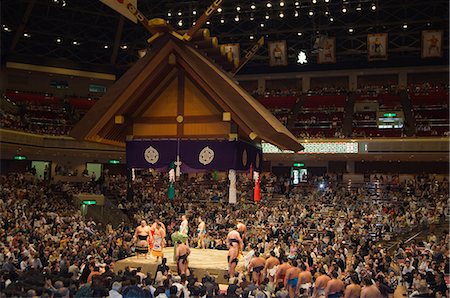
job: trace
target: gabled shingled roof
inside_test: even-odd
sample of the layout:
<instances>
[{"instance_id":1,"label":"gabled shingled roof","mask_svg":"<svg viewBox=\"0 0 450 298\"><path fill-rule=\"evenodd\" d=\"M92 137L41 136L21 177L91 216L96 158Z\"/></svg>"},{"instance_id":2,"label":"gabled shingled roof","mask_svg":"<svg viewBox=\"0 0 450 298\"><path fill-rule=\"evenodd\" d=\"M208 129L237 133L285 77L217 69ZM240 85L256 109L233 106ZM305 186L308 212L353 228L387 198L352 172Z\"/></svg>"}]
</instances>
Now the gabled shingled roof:
<instances>
[{"instance_id":1,"label":"gabled shingled roof","mask_svg":"<svg viewBox=\"0 0 450 298\"><path fill-rule=\"evenodd\" d=\"M241 130L247 133L253 132L257 134L258 138L282 148L297 151L304 149L289 130L284 126L265 108L255 99L238 85L232 78L215 64L188 43L179 40L167 34L156 41L150 54L141 59L122 76L94 106L74 128L70 134L75 138L109 144L124 145L127 133L126 125L114 125L114 115L130 115L140 107L144 95L153 90L160 84L162 80L173 72L175 68L183 70L211 96L224 111L231 112L233 121L235 121ZM176 58L176 65L169 64L168 58L172 53Z\"/></svg>"}]
</instances>

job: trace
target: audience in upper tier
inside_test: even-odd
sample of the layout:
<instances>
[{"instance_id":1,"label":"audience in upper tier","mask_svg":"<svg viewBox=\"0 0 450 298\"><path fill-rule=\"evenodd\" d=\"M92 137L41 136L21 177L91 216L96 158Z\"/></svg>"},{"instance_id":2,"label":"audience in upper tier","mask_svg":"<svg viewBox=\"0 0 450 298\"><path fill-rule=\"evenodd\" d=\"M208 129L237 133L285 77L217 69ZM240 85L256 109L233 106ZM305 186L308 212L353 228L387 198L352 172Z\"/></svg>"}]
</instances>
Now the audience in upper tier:
<instances>
[{"instance_id":1,"label":"audience in upper tier","mask_svg":"<svg viewBox=\"0 0 450 298\"><path fill-rule=\"evenodd\" d=\"M167 241L170 246L170 235L177 227L181 213L189 216L190 245L195 246L196 217L202 216L206 223L208 248L226 249L224 242L229 228L234 228L238 219L247 225L245 257L240 261L239 274L230 278L227 297L288 297L288 288L265 279L260 282L252 280L247 271L252 258L273 256L282 262L312 272L313 283L326 274L332 279L339 278L349 290L351 284L362 286L362 291L375 291L382 297L396 296L402 290L409 296L428 297L449 297L444 277L449 274L448 229L444 235L448 196L448 181L438 181L432 177L422 176L403 182L376 177L381 184L368 183L352 188L345 187L332 176L310 179L310 183L302 187L292 188L287 181L265 173L261 179L262 201L259 205L252 202L252 182L247 175L239 175L237 185L239 202L235 205L227 205L227 180L214 174L185 177L176 182L176 195L173 201L166 200L168 175L153 173L137 177L132 184L134 197L126 199L127 184L124 177L107 175L82 184L54 183L50 184L27 178L19 173L1 177L0 213L0 295L27 297L209 297L220 297L218 284L212 276L178 276L169 269L165 262L159 266L157 272L143 273L140 268L116 272L114 262L135 254L132 238L134 228L140 219L160 219L167 228ZM72 200L72 195L82 191L102 191L133 220L114 228L83 217ZM409 230L422 232L421 236L391 249L393 239L404 237ZM307 292L299 291L297 297L307 297Z\"/></svg>"},{"instance_id":2,"label":"audience in upper tier","mask_svg":"<svg viewBox=\"0 0 450 298\"><path fill-rule=\"evenodd\" d=\"M314 108L306 108L300 109L300 117L294 117L295 104L299 102L296 98L303 94L310 96L340 96L347 95L348 91L344 88L333 86L314 88L305 93L298 89L292 88L284 88L261 91L255 90L249 92L265 105L270 101L268 108L277 118L282 123L290 128L294 135L300 138L342 138L346 135L342 132L344 119L349 116L344 111L344 105L334 109ZM53 100L51 104L32 101L19 101L14 105L11 101L5 100L14 106L16 111L0 108L0 127L15 129L39 134L62 135L68 135L71 129L95 101L90 97L82 98L70 97L78 101L76 106L69 101L45 94L44 99L48 96ZM418 105L412 98L413 114L416 124L415 132L417 136L448 136L450 130L449 125L447 96L441 95L448 91L448 85L435 85L427 83L409 85L407 90L411 96L432 96L444 97L443 101L434 99L428 104L422 99ZM365 113L361 119L358 112L354 112L352 124L353 128L352 137L406 137L406 132L400 128L396 129L378 129L376 110L372 110L372 114ZM362 85L355 91L361 100L372 101L381 96L398 94L399 89L398 85ZM379 103L379 110L402 109L400 99L396 97L396 104L389 103L390 99L382 98ZM24 96L30 94L34 96L39 96L29 92L19 93ZM276 102L277 98L284 98L280 103ZM331 102L326 104L327 108L333 106ZM336 113L329 117L326 113ZM82 104L84 99L88 104ZM294 97L292 101L288 97Z\"/></svg>"}]
</instances>

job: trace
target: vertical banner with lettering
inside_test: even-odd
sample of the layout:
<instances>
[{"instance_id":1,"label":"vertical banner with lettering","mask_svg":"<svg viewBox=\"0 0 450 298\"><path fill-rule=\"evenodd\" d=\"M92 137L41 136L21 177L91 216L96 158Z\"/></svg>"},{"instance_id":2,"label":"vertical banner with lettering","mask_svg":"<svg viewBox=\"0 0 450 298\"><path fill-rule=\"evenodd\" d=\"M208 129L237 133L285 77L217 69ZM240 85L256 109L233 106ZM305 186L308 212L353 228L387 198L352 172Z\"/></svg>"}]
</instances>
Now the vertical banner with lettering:
<instances>
[{"instance_id":1,"label":"vertical banner with lettering","mask_svg":"<svg viewBox=\"0 0 450 298\"><path fill-rule=\"evenodd\" d=\"M387 52L388 42L388 34L386 33L380 33L378 34L368 34L367 37L367 43L368 59L369 61L382 60L387 60L388 56Z\"/></svg>"},{"instance_id":2,"label":"vertical banner with lettering","mask_svg":"<svg viewBox=\"0 0 450 298\"><path fill-rule=\"evenodd\" d=\"M284 40L282 41L273 41L268 43L269 61L270 66L286 66L288 65L287 56L287 48L286 41Z\"/></svg>"},{"instance_id":3,"label":"vertical banner with lettering","mask_svg":"<svg viewBox=\"0 0 450 298\"><path fill-rule=\"evenodd\" d=\"M424 58L434 58L438 57L439 58L443 56L442 45L443 35L443 31L441 30L424 30L426 31L422 31L422 44L421 57Z\"/></svg>"},{"instance_id":4,"label":"vertical banner with lettering","mask_svg":"<svg viewBox=\"0 0 450 298\"><path fill-rule=\"evenodd\" d=\"M317 59L317 63L319 64L336 63L336 41L335 37L324 37L323 40L323 44L321 45L322 47L318 54Z\"/></svg>"}]
</instances>

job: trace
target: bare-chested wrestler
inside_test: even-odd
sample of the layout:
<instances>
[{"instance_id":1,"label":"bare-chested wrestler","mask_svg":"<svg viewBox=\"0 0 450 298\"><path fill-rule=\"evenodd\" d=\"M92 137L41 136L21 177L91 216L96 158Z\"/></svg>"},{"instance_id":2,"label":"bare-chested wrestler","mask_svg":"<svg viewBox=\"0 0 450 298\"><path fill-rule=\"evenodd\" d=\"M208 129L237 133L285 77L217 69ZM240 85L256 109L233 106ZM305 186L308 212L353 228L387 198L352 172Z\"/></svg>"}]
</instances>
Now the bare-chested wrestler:
<instances>
[{"instance_id":1,"label":"bare-chested wrestler","mask_svg":"<svg viewBox=\"0 0 450 298\"><path fill-rule=\"evenodd\" d=\"M156 230L157 228L158 223L160 226L164 231L165 234L166 232L166 228L164 224L160 221L159 220L159 219L155 217L151 226L150 225L151 234L153 239L151 240L154 240L155 229ZM153 241L149 241L149 248L152 249L153 249Z\"/></svg>"},{"instance_id":2,"label":"bare-chested wrestler","mask_svg":"<svg viewBox=\"0 0 450 298\"><path fill-rule=\"evenodd\" d=\"M163 250L165 246L165 240L166 232L161 223L159 222L158 222L154 231L153 237L153 241L152 254L156 259L158 262L160 257L163 258Z\"/></svg>"},{"instance_id":3,"label":"bare-chested wrestler","mask_svg":"<svg viewBox=\"0 0 450 298\"><path fill-rule=\"evenodd\" d=\"M184 235L188 236L188 221L186 216L184 214L181 218L182 221L179 228L179 232ZM188 245L189 242L187 237L186 238L185 244Z\"/></svg>"},{"instance_id":4,"label":"bare-chested wrestler","mask_svg":"<svg viewBox=\"0 0 450 298\"><path fill-rule=\"evenodd\" d=\"M136 257L139 258L140 255L144 255L145 258L147 258L149 249L149 237L151 237L151 233L150 228L147 224L145 220L141 220L141 224L136 228L135 233L133 239L136 244L136 248L135 249L136 253Z\"/></svg>"},{"instance_id":5,"label":"bare-chested wrestler","mask_svg":"<svg viewBox=\"0 0 450 298\"><path fill-rule=\"evenodd\" d=\"M357 274L355 273L350 276L351 282L351 284L346 287L344 294L344 298L359 298L361 294L361 288L359 279Z\"/></svg>"},{"instance_id":6,"label":"bare-chested wrestler","mask_svg":"<svg viewBox=\"0 0 450 298\"><path fill-rule=\"evenodd\" d=\"M239 252L243 250L244 245L241 237L239 233L235 230L232 230L228 233L227 238L227 246L229 247L232 245L238 244Z\"/></svg>"},{"instance_id":7,"label":"bare-chested wrestler","mask_svg":"<svg viewBox=\"0 0 450 298\"><path fill-rule=\"evenodd\" d=\"M322 267L322 269L316 274L318 275L316 278L314 285L314 289L312 297L317 298L326 298L325 291L327 284L331 279L325 272Z\"/></svg>"},{"instance_id":8,"label":"bare-chested wrestler","mask_svg":"<svg viewBox=\"0 0 450 298\"><path fill-rule=\"evenodd\" d=\"M259 252L255 252L254 256L250 262L248 268L249 272L252 272L252 278L253 282L257 285L260 285L262 281L263 281L265 277L264 273L265 263L265 259L261 257L260 256Z\"/></svg>"},{"instance_id":9,"label":"bare-chested wrestler","mask_svg":"<svg viewBox=\"0 0 450 298\"><path fill-rule=\"evenodd\" d=\"M206 224L202 219L200 216L198 219L199 223L197 231L198 233L198 243L197 248L207 249L206 248L206 247L204 239L206 235Z\"/></svg>"},{"instance_id":10,"label":"bare-chested wrestler","mask_svg":"<svg viewBox=\"0 0 450 298\"><path fill-rule=\"evenodd\" d=\"M190 250L188 246L180 241L178 241L177 250L176 252L177 262L178 275L184 274L189 277L188 261L188 257L190 253Z\"/></svg>"},{"instance_id":11,"label":"bare-chested wrestler","mask_svg":"<svg viewBox=\"0 0 450 298\"><path fill-rule=\"evenodd\" d=\"M300 272L298 276L297 293L302 294L306 293L309 298L311 294L312 282L312 275L310 271L308 271L306 265L303 263L299 264Z\"/></svg>"},{"instance_id":12,"label":"bare-chested wrestler","mask_svg":"<svg viewBox=\"0 0 450 298\"><path fill-rule=\"evenodd\" d=\"M284 281L284 287L288 290L290 298L294 298L296 294L296 289L298 282L298 278L300 271L298 267L297 268L298 264L296 260L293 260L292 263L292 267L291 267L286 271L286 275Z\"/></svg>"},{"instance_id":13,"label":"bare-chested wrestler","mask_svg":"<svg viewBox=\"0 0 450 298\"><path fill-rule=\"evenodd\" d=\"M364 286L361 291L361 298L382 298L382 297L381 293L376 285L371 282L373 281L369 278L365 278L363 281Z\"/></svg>"},{"instance_id":14,"label":"bare-chested wrestler","mask_svg":"<svg viewBox=\"0 0 450 298\"><path fill-rule=\"evenodd\" d=\"M236 225L236 227L237 233L238 231L243 242L244 240L244 235L247 229L245 224L241 222L238 222Z\"/></svg>"},{"instance_id":15,"label":"bare-chested wrestler","mask_svg":"<svg viewBox=\"0 0 450 298\"><path fill-rule=\"evenodd\" d=\"M265 262L265 266L264 270L265 274L268 278L270 283L274 283L277 270L280 263L278 259L276 256L274 251L272 251L270 252L270 256Z\"/></svg>"},{"instance_id":16,"label":"bare-chested wrestler","mask_svg":"<svg viewBox=\"0 0 450 298\"><path fill-rule=\"evenodd\" d=\"M338 279L338 272L336 271L332 271L331 274L332 278L329 282L328 280L327 286L325 289L325 293L326 297L331 298L338 298L343 296L344 292L345 286L342 280Z\"/></svg>"},{"instance_id":17,"label":"bare-chested wrestler","mask_svg":"<svg viewBox=\"0 0 450 298\"><path fill-rule=\"evenodd\" d=\"M238 259L240 252L243 248L243 243L239 233L236 230L232 230L228 233L227 238L227 242L226 242L228 249L229 249L227 258L228 260L228 271L230 278L234 277L235 269L238 263Z\"/></svg>"},{"instance_id":18,"label":"bare-chested wrestler","mask_svg":"<svg viewBox=\"0 0 450 298\"><path fill-rule=\"evenodd\" d=\"M285 256L281 256L280 259L282 263L282 264L278 266L276 274L275 279L277 285L280 283L284 283L285 276L288 269L292 267L291 266Z\"/></svg>"},{"instance_id":19,"label":"bare-chested wrestler","mask_svg":"<svg viewBox=\"0 0 450 298\"><path fill-rule=\"evenodd\" d=\"M160 225L163 230L164 228L165 233L166 232L166 228L163 222L161 222L158 218L154 218L154 221L152 225L151 226L151 230L154 231L155 231L156 228L158 224Z\"/></svg>"}]
</instances>

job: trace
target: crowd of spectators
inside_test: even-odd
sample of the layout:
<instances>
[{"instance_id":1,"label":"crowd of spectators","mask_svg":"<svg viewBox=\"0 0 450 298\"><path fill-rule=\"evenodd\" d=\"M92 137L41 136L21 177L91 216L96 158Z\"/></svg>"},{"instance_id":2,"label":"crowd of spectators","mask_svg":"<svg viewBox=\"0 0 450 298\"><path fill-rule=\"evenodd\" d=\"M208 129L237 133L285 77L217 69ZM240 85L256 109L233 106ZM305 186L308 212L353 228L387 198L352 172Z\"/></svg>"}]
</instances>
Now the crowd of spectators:
<instances>
[{"instance_id":1,"label":"crowd of spectators","mask_svg":"<svg viewBox=\"0 0 450 298\"><path fill-rule=\"evenodd\" d=\"M8 296L77 297L121 297L178 297L188 291L193 298L208 293L211 298L218 289L213 277L175 276L163 265L159 266L160 271L146 275L138 268L115 273L113 262L133 255L132 233L135 223L124 223L115 228L83 217L73 204L71 195L83 191L102 191L109 194L133 221L159 219L165 223L168 235L177 229L180 215L187 214L190 219L191 245L195 242L195 219L200 216L207 222L207 247L213 249L226 249L225 240L228 231L239 220L247 224L247 252L240 274L230 279L229 296L252 295L262 292L269 295L286 294L284 286L271 284L266 281L257 284L245 275L245 268L257 252L265 257L272 253L282 261L288 256L292 267L294 259L305 263L313 275L320 272L333 276L335 271L345 283L356 274L359 280L373 280L384 297L395 291L398 284L405 286L409 293L425 291L434 297L440 297L438 291L445 296L446 286L443 278L449 271L448 237L431 235L423 241L406 243L392 253L383 243L413 227L425 229L431 225L440 223L447 213L448 182L423 177L403 183L389 182L382 188L373 188L369 185L351 189L342 187L333 177L318 178L303 188L291 188L287 180L268 174L263 175L261 182L263 201L260 205L252 203L252 182L247 175L239 176L237 185L239 202L233 206L227 204L227 179L213 174L186 178L177 183L175 201L166 200L167 176L154 173L133 181L134 198L126 200L126 179L120 176L108 176L83 186L64 183L47 184L28 180L17 174L1 177L2 191L0 198L0 261L2 270L0 276L0 292ZM282 200L289 200L289 204L282 204ZM319 179L322 186L318 188Z\"/></svg>"},{"instance_id":2,"label":"crowd of spectators","mask_svg":"<svg viewBox=\"0 0 450 298\"><path fill-rule=\"evenodd\" d=\"M29 132L41 134L60 135L67 135L71 129L86 111L80 111L73 107L66 101L61 106L39 105L35 103L20 102L18 106L22 107L18 113L12 113L4 111L0 109L0 127L16 129ZM326 137L339 138L343 138L339 121L341 119L330 119L329 123L321 123L314 118L314 115L304 121L296 121L293 131L296 136L303 138L322 138ZM262 92L254 90L250 93L257 98L271 98L291 96L299 96L303 94L310 95L340 95L345 94L349 91L344 88L333 86L319 88L314 88L305 93L296 88L267 89ZM398 94L400 87L396 84L388 84L384 85L360 85L356 91L359 96L370 98L386 94ZM427 121L419 113L415 113L416 121L420 122L416 128L418 135L428 135L432 136L443 135L448 135L448 130L440 128L436 129L433 123ZM433 84L426 82L419 84L409 84L408 89L411 94L427 94L431 92L442 91L448 91L448 84ZM283 125L288 125L288 119L292 114L292 109L280 108L273 108L271 111ZM375 133L369 128L364 133L364 125L358 131L352 134L357 137L372 137L383 136L383 130ZM325 128L331 130L326 132L314 130L317 128ZM403 132L399 132L398 136L403 136ZM383 103L380 103L380 108L383 108ZM392 108L390 105L386 108ZM391 136L397 136L395 133ZM70 98L78 98L74 96ZM318 112L322 112L321 108Z\"/></svg>"},{"instance_id":3,"label":"crowd of spectators","mask_svg":"<svg viewBox=\"0 0 450 298\"><path fill-rule=\"evenodd\" d=\"M0 110L0 127L13 129L23 131L39 134L56 135L67 135L70 131L73 125L70 121L67 121L67 117L59 110L48 110L55 113L54 118L38 117L32 116L32 112L29 110L22 110L17 114L13 114Z\"/></svg>"}]
</instances>

